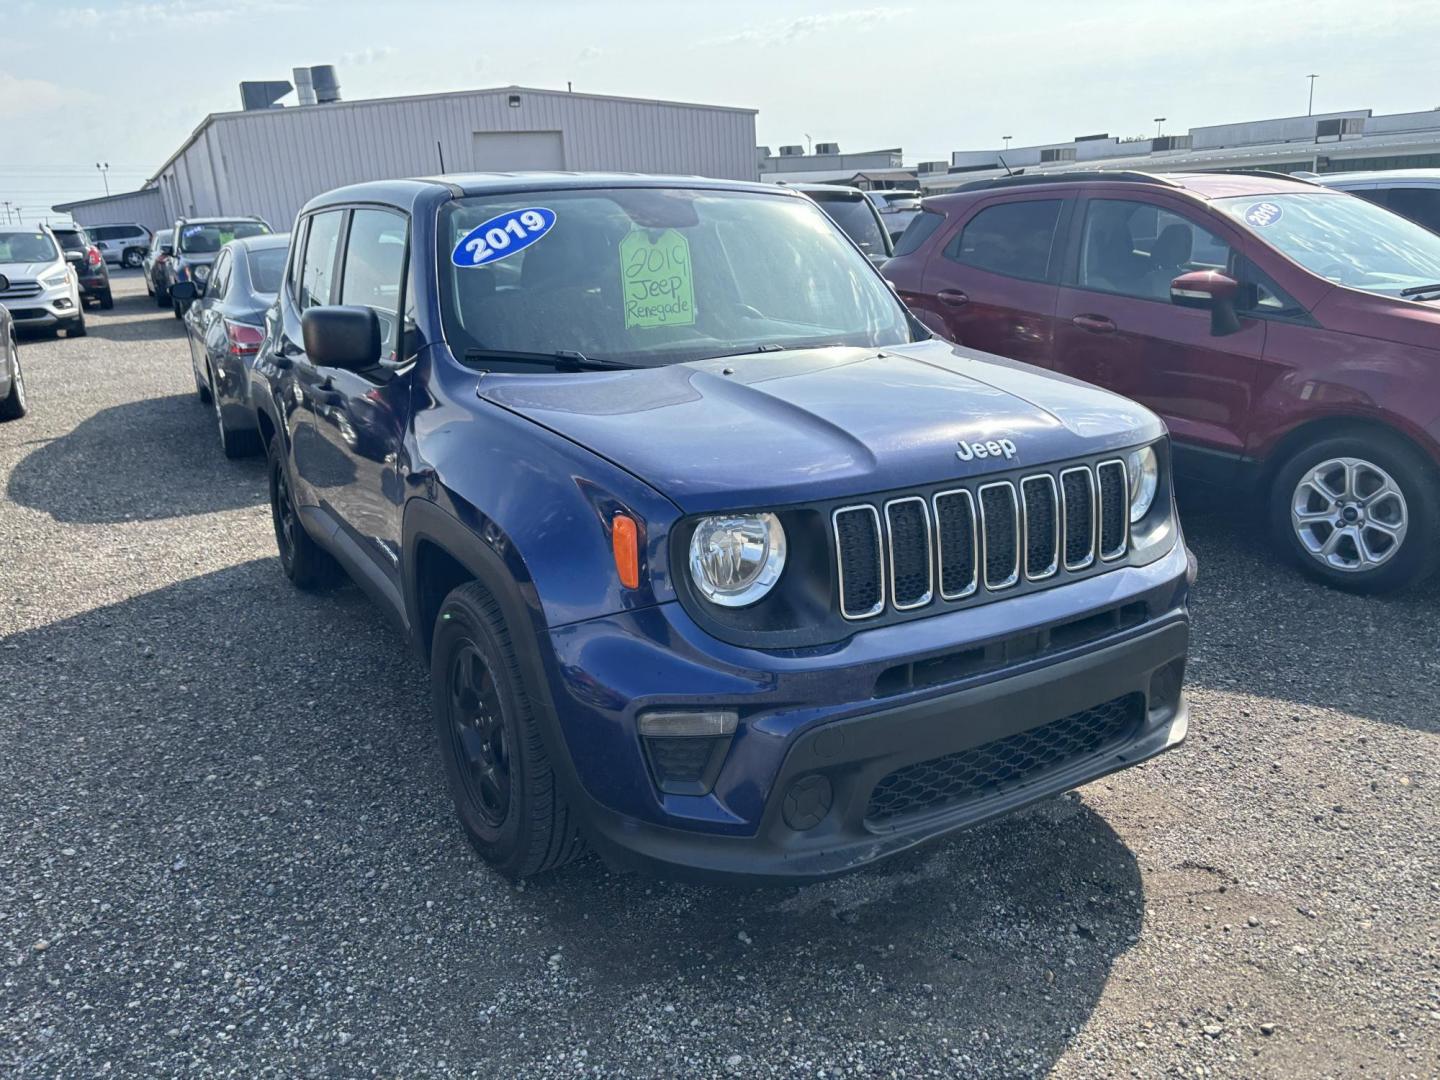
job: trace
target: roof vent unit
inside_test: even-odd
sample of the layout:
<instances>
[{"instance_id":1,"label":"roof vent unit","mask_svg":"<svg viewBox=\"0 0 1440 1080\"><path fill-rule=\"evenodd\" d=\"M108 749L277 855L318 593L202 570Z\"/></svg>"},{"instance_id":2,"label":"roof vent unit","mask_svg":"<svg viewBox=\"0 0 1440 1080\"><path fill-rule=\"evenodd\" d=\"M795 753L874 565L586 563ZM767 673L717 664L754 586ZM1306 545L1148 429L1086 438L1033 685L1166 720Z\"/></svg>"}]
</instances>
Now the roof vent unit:
<instances>
[{"instance_id":1,"label":"roof vent unit","mask_svg":"<svg viewBox=\"0 0 1440 1080\"><path fill-rule=\"evenodd\" d=\"M1040 156L1041 163L1046 163L1076 160L1076 147L1067 147L1042 149Z\"/></svg>"},{"instance_id":2,"label":"roof vent unit","mask_svg":"<svg viewBox=\"0 0 1440 1080\"><path fill-rule=\"evenodd\" d=\"M1163 136L1152 140L1152 152L1192 149L1192 135Z\"/></svg>"},{"instance_id":3,"label":"roof vent unit","mask_svg":"<svg viewBox=\"0 0 1440 1080\"><path fill-rule=\"evenodd\" d=\"M804 147L800 145L782 145L779 151L780 157L804 156Z\"/></svg>"},{"instance_id":4,"label":"roof vent unit","mask_svg":"<svg viewBox=\"0 0 1440 1080\"><path fill-rule=\"evenodd\" d=\"M937 161L928 161L919 163L916 170L918 175L938 174L942 174L947 172L949 165L948 161L941 160Z\"/></svg>"},{"instance_id":5,"label":"roof vent unit","mask_svg":"<svg viewBox=\"0 0 1440 1080\"><path fill-rule=\"evenodd\" d=\"M319 104L335 103L341 101L340 87L334 66L329 64L313 66L309 69L316 99Z\"/></svg>"},{"instance_id":6,"label":"roof vent unit","mask_svg":"<svg viewBox=\"0 0 1440 1080\"><path fill-rule=\"evenodd\" d=\"M304 66L292 68L292 76L297 97L297 106L314 106L317 102L310 68Z\"/></svg>"},{"instance_id":7,"label":"roof vent unit","mask_svg":"<svg viewBox=\"0 0 1440 1080\"><path fill-rule=\"evenodd\" d=\"M837 155L841 152L838 143L830 142L821 142L815 144L815 153L818 155Z\"/></svg>"},{"instance_id":8,"label":"roof vent unit","mask_svg":"<svg viewBox=\"0 0 1440 1080\"><path fill-rule=\"evenodd\" d=\"M241 81L240 86L242 108L247 111L263 110L280 107L276 103L293 89L289 81L277 80L275 81Z\"/></svg>"}]
</instances>

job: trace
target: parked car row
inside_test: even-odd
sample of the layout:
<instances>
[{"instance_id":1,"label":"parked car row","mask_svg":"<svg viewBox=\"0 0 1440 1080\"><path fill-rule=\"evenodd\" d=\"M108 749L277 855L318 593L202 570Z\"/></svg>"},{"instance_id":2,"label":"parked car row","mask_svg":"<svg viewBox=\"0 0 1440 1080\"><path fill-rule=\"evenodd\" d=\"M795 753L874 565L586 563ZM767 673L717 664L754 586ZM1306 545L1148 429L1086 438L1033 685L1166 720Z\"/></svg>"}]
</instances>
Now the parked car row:
<instances>
[{"instance_id":1,"label":"parked car row","mask_svg":"<svg viewBox=\"0 0 1440 1080\"><path fill-rule=\"evenodd\" d=\"M54 231L44 225L23 227L0 227L0 305L7 309L13 328L53 332L63 329L68 336L84 336L86 329L79 267L84 266L90 281L95 280L83 250L66 251Z\"/></svg>"}]
</instances>

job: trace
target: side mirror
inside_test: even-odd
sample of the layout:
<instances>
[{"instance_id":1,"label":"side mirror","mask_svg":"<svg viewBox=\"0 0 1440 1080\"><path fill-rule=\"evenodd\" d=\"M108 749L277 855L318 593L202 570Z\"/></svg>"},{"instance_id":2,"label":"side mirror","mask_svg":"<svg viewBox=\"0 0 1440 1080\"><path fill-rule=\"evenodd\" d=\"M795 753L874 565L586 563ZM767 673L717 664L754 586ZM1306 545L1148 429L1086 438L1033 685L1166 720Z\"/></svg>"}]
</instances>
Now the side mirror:
<instances>
[{"instance_id":1,"label":"side mirror","mask_svg":"<svg viewBox=\"0 0 1440 1080\"><path fill-rule=\"evenodd\" d=\"M364 306L323 306L309 309L302 314L302 330L304 347L312 365L354 371L373 369L380 361L382 342L380 322L374 310Z\"/></svg>"},{"instance_id":2,"label":"side mirror","mask_svg":"<svg viewBox=\"0 0 1440 1080\"><path fill-rule=\"evenodd\" d=\"M64 252L64 257L67 262L77 264L83 264L85 261L85 254L82 252L68 250Z\"/></svg>"},{"instance_id":3,"label":"side mirror","mask_svg":"<svg viewBox=\"0 0 1440 1080\"><path fill-rule=\"evenodd\" d=\"M189 302L195 300L199 294L196 283L191 281L178 281L169 287L169 294L172 299L184 302Z\"/></svg>"},{"instance_id":4,"label":"side mirror","mask_svg":"<svg viewBox=\"0 0 1440 1080\"><path fill-rule=\"evenodd\" d=\"M1239 291L1239 284L1232 278L1217 271L1191 271L1176 277L1171 284L1171 300L1174 305L1210 311L1212 336L1223 336L1238 332L1240 328L1235 302Z\"/></svg>"}]
</instances>

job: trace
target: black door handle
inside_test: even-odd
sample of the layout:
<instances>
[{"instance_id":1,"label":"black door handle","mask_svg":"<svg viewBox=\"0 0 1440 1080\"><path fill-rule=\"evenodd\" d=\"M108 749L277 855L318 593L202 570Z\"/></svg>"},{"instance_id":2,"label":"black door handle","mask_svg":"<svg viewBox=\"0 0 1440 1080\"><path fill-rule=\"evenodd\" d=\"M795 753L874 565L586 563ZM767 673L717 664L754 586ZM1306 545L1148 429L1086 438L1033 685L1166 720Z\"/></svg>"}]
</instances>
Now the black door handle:
<instances>
[{"instance_id":1,"label":"black door handle","mask_svg":"<svg viewBox=\"0 0 1440 1080\"><path fill-rule=\"evenodd\" d=\"M938 299L943 303L950 306L960 306L969 302L969 297L965 292L953 289L942 289L937 294Z\"/></svg>"},{"instance_id":2,"label":"black door handle","mask_svg":"<svg viewBox=\"0 0 1440 1080\"><path fill-rule=\"evenodd\" d=\"M1117 328L1113 320L1102 315L1086 314L1078 314L1071 319L1072 324L1078 327L1094 333L1114 333Z\"/></svg>"}]
</instances>

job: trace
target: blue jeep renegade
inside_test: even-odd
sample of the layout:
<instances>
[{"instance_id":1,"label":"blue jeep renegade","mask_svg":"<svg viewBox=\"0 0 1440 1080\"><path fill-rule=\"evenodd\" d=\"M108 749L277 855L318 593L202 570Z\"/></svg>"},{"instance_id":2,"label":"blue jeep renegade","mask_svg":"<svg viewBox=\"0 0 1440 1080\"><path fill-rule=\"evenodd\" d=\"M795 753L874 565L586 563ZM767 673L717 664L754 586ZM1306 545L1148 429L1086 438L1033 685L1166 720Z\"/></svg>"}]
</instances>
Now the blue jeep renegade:
<instances>
[{"instance_id":1,"label":"blue jeep renegade","mask_svg":"<svg viewBox=\"0 0 1440 1080\"><path fill-rule=\"evenodd\" d=\"M847 237L803 194L757 184L638 176L515 174L367 183L311 201L296 221L285 284L271 313L249 390L268 452L273 516L283 571L300 588L323 587L345 571L395 619L430 666L437 737L461 822L484 859L515 878L560 865L590 843L612 862L674 874L803 880L838 874L1158 754L1184 739L1188 588L1194 571L1173 510L1166 431L1150 411L1088 385L931 338Z\"/></svg>"}]
</instances>

